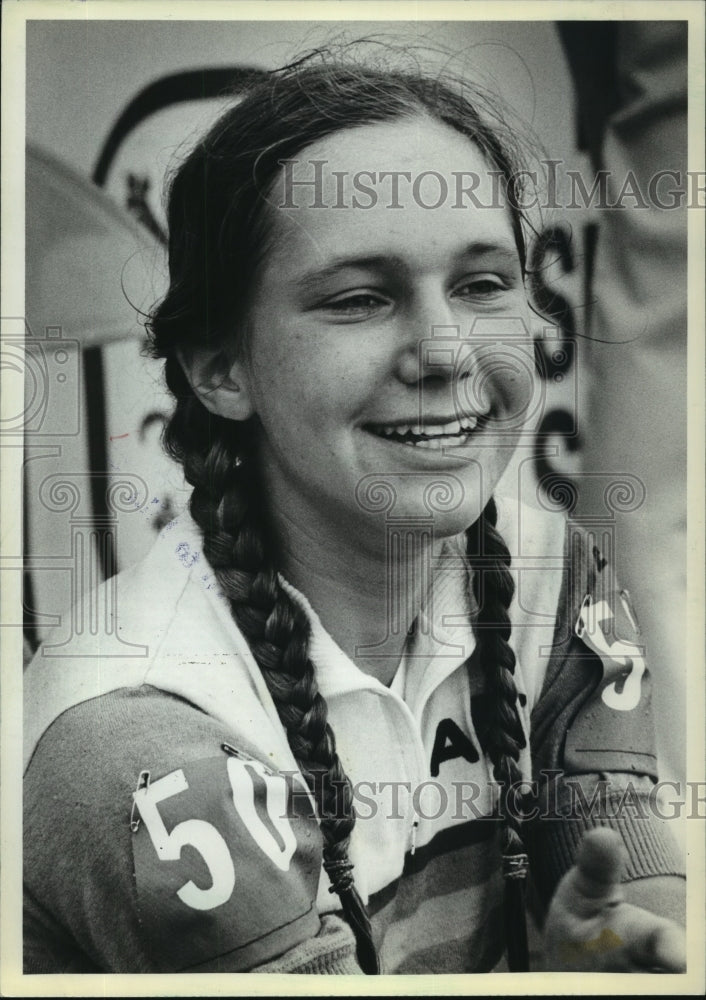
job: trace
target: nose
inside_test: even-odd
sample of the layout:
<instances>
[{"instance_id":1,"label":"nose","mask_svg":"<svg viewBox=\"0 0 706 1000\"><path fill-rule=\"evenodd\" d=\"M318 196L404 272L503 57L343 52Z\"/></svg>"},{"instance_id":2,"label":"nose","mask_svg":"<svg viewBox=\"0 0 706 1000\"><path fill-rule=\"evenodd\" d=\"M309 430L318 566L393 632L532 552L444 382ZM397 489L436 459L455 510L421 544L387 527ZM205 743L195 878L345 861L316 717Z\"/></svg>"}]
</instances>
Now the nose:
<instances>
[{"instance_id":1,"label":"nose","mask_svg":"<svg viewBox=\"0 0 706 1000\"><path fill-rule=\"evenodd\" d=\"M397 361L397 373L399 380L408 385L416 385L422 383L426 385L449 383L459 376L459 359L465 357L464 370L468 371L468 352L459 318L445 295L433 292L419 296L400 317L400 346Z\"/></svg>"}]
</instances>

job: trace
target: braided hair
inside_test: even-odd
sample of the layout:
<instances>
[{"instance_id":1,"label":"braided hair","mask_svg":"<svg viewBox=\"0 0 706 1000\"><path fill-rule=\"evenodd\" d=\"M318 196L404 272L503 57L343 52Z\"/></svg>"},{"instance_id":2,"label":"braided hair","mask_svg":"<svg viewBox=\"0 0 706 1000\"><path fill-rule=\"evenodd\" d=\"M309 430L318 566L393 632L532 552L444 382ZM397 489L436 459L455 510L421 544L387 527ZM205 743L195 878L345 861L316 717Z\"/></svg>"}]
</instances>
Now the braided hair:
<instances>
[{"instance_id":1,"label":"braided hair","mask_svg":"<svg viewBox=\"0 0 706 1000\"><path fill-rule=\"evenodd\" d=\"M512 971L526 969L529 963L524 898L528 861L522 837L522 803L509 803L510 790L518 788L524 778L517 762L526 742L517 708L518 694L514 679L516 659L509 641L511 628L508 610L514 594L514 582L510 572L511 556L496 526L497 514L495 502L491 499L480 517L466 533L467 553L472 569L472 588L478 609L474 627L476 647L468 663L469 668L479 664L486 685L488 718L484 721L483 744L493 766L493 775L500 791L499 814L503 820L502 839L503 874L505 879L504 913L509 966Z\"/></svg>"},{"instance_id":2,"label":"braided hair","mask_svg":"<svg viewBox=\"0 0 706 1000\"><path fill-rule=\"evenodd\" d=\"M308 653L310 627L308 617L279 583L275 556L262 515L253 463L233 456L247 451L238 447L231 422L212 417L193 397L186 395L167 430L168 449L183 462L186 478L193 487L189 509L204 538L204 554L214 571L220 587L229 600L233 617L247 640L268 687L297 764L314 798L324 843L324 865L347 919L356 934L358 960L365 973L379 972L369 919L353 882L352 869L347 853L354 820L352 787L337 754L334 734L327 720L327 706L317 687L314 667ZM181 369L168 363L168 377L171 390L185 392ZM207 442L205 453L195 447L196 441Z\"/></svg>"},{"instance_id":3,"label":"braided hair","mask_svg":"<svg viewBox=\"0 0 706 1000\"><path fill-rule=\"evenodd\" d=\"M258 74L237 103L227 111L178 168L171 182L167 213L169 237L169 289L148 322L154 355L165 359L165 376L177 404L164 436L168 452L182 464L192 491L189 509L203 536L204 554L214 570L233 617L248 642L271 695L294 757L316 804L324 845L324 866L356 938L358 961L366 974L380 972L369 920L354 883L347 850L355 821L352 788L342 766L309 653L308 617L278 581L279 558L269 525L254 454L254 417L238 423L209 412L193 391L178 356L197 345L245 348L232 342L234 330L245 328L255 275L267 252L269 233L268 194L285 161L315 141L343 129L424 114L449 125L474 143L505 180L514 234L523 270L525 266L524 219L513 140L500 115L478 90L470 102L465 82L454 86L417 72L381 69L352 62L331 62L327 54L319 52L271 74ZM493 501L466 535L478 611L476 657L482 665L494 715L489 753L496 779L506 788L519 776L517 761L523 737L516 706L508 609L512 593L508 551L496 529ZM522 854L518 823L507 818L504 855Z\"/></svg>"}]
</instances>

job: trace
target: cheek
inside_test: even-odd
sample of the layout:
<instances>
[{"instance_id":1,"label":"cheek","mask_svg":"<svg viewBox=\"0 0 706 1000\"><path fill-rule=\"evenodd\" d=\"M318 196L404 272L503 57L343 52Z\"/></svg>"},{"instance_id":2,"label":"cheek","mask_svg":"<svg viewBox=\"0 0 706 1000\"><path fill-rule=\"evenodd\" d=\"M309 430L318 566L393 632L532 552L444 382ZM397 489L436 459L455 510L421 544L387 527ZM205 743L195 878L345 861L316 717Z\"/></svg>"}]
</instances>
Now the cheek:
<instances>
[{"instance_id":1,"label":"cheek","mask_svg":"<svg viewBox=\"0 0 706 1000\"><path fill-rule=\"evenodd\" d=\"M526 406L534 393L535 385L535 365L533 340L526 332L526 328L513 324L513 332L521 330L522 332L503 340L489 353L487 361L487 371L501 392L505 393L514 407Z\"/></svg>"},{"instance_id":2,"label":"cheek","mask_svg":"<svg viewBox=\"0 0 706 1000\"><path fill-rule=\"evenodd\" d=\"M475 352L472 363L463 365L468 374L457 381L455 389L460 410L470 412L479 408L483 410L491 406L506 420L522 420L530 408L536 393L536 381L534 369L534 350L531 342L513 343L506 341L502 343L497 342Z\"/></svg>"},{"instance_id":3,"label":"cheek","mask_svg":"<svg viewBox=\"0 0 706 1000\"><path fill-rule=\"evenodd\" d=\"M503 388L507 394L511 410L521 416L526 413L536 392L536 378L534 368L534 354L533 349L521 352L515 352L503 383Z\"/></svg>"},{"instance_id":4,"label":"cheek","mask_svg":"<svg viewBox=\"0 0 706 1000\"><path fill-rule=\"evenodd\" d=\"M332 350L330 346L304 337L289 340L283 350L284 341L274 337L262 340L257 356L252 359L252 390L255 409L265 429L282 442L305 427L317 433L317 440L328 433L344 420L353 403L356 392L354 385L355 370L339 351Z\"/></svg>"}]
</instances>

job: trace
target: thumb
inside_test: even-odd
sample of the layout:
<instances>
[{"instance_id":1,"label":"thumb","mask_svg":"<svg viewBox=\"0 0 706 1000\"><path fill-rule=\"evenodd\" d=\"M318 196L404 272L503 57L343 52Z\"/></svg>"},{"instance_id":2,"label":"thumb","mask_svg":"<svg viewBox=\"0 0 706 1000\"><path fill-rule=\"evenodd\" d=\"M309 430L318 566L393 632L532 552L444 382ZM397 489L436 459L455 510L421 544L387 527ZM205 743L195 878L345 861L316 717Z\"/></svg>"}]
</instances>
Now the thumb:
<instances>
[{"instance_id":1,"label":"thumb","mask_svg":"<svg viewBox=\"0 0 706 1000\"><path fill-rule=\"evenodd\" d=\"M624 898L620 883L627 859L627 853L621 838L617 832L606 827L599 827L585 834L577 855L572 888L589 904L593 904L597 910L606 906L615 905Z\"/></svg>"}]
</instances>

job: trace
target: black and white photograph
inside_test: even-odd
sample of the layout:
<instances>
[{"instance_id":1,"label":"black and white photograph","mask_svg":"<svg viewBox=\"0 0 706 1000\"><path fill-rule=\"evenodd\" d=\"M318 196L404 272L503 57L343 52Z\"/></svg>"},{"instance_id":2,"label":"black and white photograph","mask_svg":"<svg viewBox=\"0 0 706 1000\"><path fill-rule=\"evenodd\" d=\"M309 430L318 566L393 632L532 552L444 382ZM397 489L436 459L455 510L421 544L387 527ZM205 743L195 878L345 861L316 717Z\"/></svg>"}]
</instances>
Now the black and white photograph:
<instances>
[{"instance_id":1,"label":"black and white photograph","mask_svg":"<svg viewBox=\"0 0 706 1000\"><path fill-rule=\"evenodd\" d=\"M2 995L704 994L704 765L704 9L700 3L382 3L15 0L3 5L2 266L2 682Z\"/></svg>"}]
</instances>

